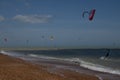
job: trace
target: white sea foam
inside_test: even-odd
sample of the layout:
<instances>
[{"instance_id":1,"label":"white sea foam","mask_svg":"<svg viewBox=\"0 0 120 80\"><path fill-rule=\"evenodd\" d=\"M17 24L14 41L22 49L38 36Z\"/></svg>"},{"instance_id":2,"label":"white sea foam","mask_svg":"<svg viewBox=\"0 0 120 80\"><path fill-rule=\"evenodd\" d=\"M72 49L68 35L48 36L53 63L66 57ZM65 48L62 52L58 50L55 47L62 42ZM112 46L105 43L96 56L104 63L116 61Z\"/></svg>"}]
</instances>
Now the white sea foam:
<instances>
[{"instance_id":1,"label":"white sea foam","mask_svg":"<svg viewBox=\"0 0 120 80\"><path fill-rule=\"evenodd\" d=\"M3 50L1 50L0 53L7 55L11 55L9 53Z\"/></svg>"},{"instance_id":2,"label":"white sea foam","mask_svg":"<svg viewBox=\"0 0 120 80\"><path fill-rule=\"evenodd\" d=\"M76 62L79 62L80 64L80 66L93 70L103 72L107 72L108 73L120 75L120 70L116 69L114 69L107 67L97 64L96 64L89 62L84 61L79 59L80 58L73 58L72 60Z\"/></svg>"},{"instance_id":3,"label":"white sea foam","mask_svg":"<svg viewBox=\"0 0 120 80\"><path fill-rule=\"evenodd\" d=\"M114 74L120 75L120 70L114 69L107 67L97 64L96 64L82 60L79 58L61 58L46 56L42 55L30 54L28 56L39 58L46 59L59 60L73 62L80 64L79 65L85 68L96 71L104 72ZM12 54L8 53L10 52L0 51L0 53L12 56Z\"/></svg>"},{"instance_id":4,"label":"white sea foam","mask_svg":"<svg viewBox=\"0 0 120 80\"><path fill-rule=\"evenodd\" d=\"M96 75L94 76L98 77L99 80L103 80L102 77L98 76L100 75Z\"/></svg>"},{"instance_id":5,"label":"white sea foam","mask_svg":"<svg viewBox=\"0 0 120 80\"><path fill-rule=\"evenodd\" d=\"M16 52L8 51L1 50L0 53L1 53L5 55L17 57L20 57L22 54Z\"/></svg>"},{"instance_id":6,"label":"white sea foam","mask_svg":"<svg viewBox=\"0 0 120 80\"><path fill-rule=\"evenodd\" d=\"M81 64L79 65L81 66L88 69L96 71L104 72L114 74L120 75L120 70L109 68L98 64L90 63L92 62L87 62L78 58L60 58L52 57L44 56L38 55L40 56L33 54L30 55L30 56L42 58L47 59L51 59L58 60L69 61L77 63Z\"/></svg>"},{"instance_id":7,"label":"white sea foam","mask_svg":"<svg viewBox=\"0 0 120 80\"><path fill-rule=\"evenodd\" d=\"M49 60L58 60L63 61L64 60L65 62L65 59L54 57L46 56L42 55L30 54L28 56L39 58Z\"/></svg>"}]
</instances>

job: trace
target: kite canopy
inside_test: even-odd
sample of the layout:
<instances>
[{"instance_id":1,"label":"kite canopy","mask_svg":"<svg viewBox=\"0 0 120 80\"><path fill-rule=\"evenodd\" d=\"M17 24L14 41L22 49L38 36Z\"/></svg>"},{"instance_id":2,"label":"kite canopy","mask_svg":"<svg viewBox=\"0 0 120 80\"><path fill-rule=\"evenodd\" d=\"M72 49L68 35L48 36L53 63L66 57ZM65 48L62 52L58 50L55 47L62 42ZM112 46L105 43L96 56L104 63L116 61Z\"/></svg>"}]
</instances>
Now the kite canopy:
<instances>
[{"instance_id":1,"label":"kite canopy","mask_svg":"<svg viewBox=\"0 0 120 80\"><path fill-rule=\"evenodd\" d=\"M52 36L50 36L50 40L54 40L54 37Z\"/></svg>"},{"instance_id":2,"label":"kite canopy","mask_svg":"<svg viewBox=\"0 0 120 80\"><path fill-rule=\"evenodd\" d=\"M94 8L92 11L91 9L89 16L89 20L93 20L94 14L95 16L95 12L96 10Z\"/></svg>"},{"instance_id":3,"label":"kite canopy","mask_svg":"<svg viewBox=\"0 0 120 80\"><path fill-rule=\"evenodd\" d=\"M82 15L83 19L84 18L86 13L89 14L89 12L88 11L84 11Z\"/></svg>"},{"instance_id":4,"label":"kite canopy","mask_svg":"<svg viewBox=\"0 0 120 80\"><path fill-rule=\"evenodd\" d=\"M90 11L84 11L82 15L83 19L86 13L87 14L89 15L89 17L88 19L91 21L93 20L95 13L95 11L97 10L93 9Z\"/></svg>"}]
</instances>

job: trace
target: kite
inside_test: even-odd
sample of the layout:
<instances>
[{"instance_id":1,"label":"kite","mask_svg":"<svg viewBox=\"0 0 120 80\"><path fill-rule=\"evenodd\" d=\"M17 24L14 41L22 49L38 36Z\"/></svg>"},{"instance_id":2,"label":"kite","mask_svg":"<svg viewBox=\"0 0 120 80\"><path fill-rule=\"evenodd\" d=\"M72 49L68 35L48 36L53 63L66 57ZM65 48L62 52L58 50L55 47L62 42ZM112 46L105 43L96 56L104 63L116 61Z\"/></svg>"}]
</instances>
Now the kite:
<instances>
[{"instance_id":1,"label":"kite","mask_svg":"<svg viewBox=\"0 0 120 80\"><path fill-rule=\"evenodd\" d=\"M50 40L54 40L54 37L52 36L50 36Z\"/></svg>"},{"instance_id":2,"label":"kite","mask_svg":"<svg viewBox=\"0 0 120 80\"><path fill-rule=\"evenodd\" d=\"M88 13L89 17L88 19L91 21L93 20L93 19L96 11L97 10L93 9L90 11L84 11L82 15L83 19L86 13L87 15Z\"/></svg>"}]
</instances>

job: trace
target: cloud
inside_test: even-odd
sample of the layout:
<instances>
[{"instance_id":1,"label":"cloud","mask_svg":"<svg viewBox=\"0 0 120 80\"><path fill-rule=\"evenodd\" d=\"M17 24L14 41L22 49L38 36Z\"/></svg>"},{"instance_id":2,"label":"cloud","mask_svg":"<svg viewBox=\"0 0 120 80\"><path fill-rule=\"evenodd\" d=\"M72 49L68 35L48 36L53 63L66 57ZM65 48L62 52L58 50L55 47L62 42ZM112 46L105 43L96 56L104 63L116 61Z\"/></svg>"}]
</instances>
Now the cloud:
<instances>
[{"instance_id":1,"label":"cloud","mask_svg":"<svg viewBox=\"0 0 120 80\"><path fill-rule=\"evenodd\" d=\"M0 22L4 21L6 19L2 16L0 16Z\"/></svg>"},{"instance_id":2,"label":"cloud","mask_svg":"<svg viewBox=\"0 0 120 80\"><path fill-rule=\"evenodd\" d=\"M14 20L23 22L34 23L48 23L52 17L51 15L17 15L13 17Z\"/></svg>"}]
</instances>

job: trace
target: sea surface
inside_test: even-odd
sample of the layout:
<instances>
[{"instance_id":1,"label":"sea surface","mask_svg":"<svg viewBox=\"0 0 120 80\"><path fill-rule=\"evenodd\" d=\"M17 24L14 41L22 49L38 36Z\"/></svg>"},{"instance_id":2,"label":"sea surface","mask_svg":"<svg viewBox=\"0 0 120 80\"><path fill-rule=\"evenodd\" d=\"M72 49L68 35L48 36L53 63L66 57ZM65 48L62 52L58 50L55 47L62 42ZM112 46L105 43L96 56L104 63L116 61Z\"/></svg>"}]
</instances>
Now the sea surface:
<instances>
[{"instance_id":1,"label":"sea surface","mask_svg":"<svg viewBox=\"0 0 120 80\"><path fill-rule=\"evenodd\" d=\"M71 63L75 63L84 68L85 68L96 71L104 72L114 74L120 75L120 49L110 49L110 51L108 57L105 58L105 56L108 51L105 49L59 49L57 50L23 50L5 51L1 51L1 53L2 53L13 56L18 57L20 57L26 59L37 60L42 59L46 60L50 61L48 60L59 61L63 61L63 62L65 61Z\"/></svg>"}]
</instances>

